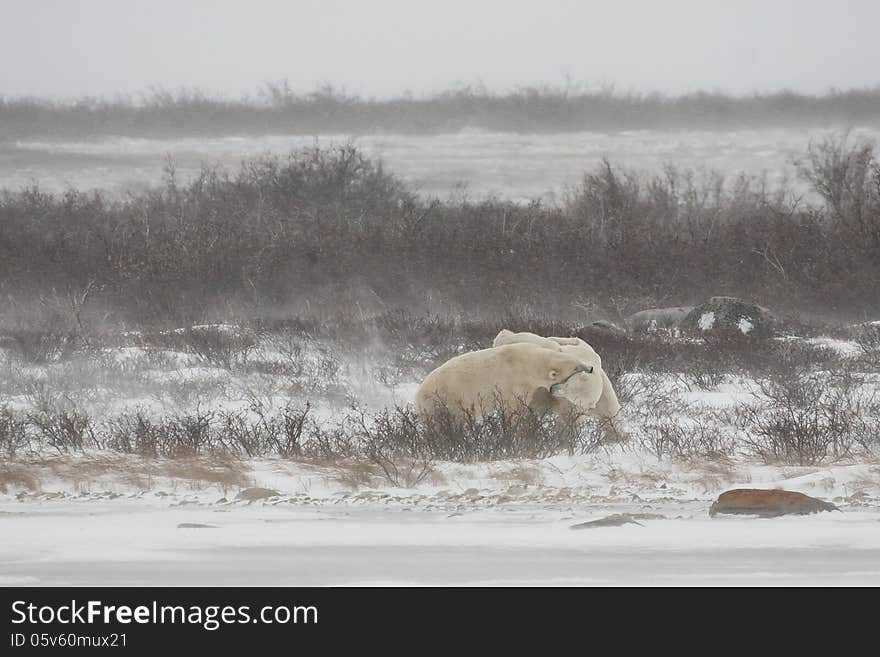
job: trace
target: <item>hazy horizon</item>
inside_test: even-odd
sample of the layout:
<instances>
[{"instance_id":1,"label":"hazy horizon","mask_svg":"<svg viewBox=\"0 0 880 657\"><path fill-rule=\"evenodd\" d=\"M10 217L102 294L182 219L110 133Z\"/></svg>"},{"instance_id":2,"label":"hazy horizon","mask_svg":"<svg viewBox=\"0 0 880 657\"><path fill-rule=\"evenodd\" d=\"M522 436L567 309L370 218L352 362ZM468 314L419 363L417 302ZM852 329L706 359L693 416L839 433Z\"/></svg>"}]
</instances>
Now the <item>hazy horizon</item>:
<instances>
[{"instance_id":1,"label":"hazy horizon","mask_svg":"<svg viewBox=\"0 0 880 657\"><path fill-rule=\"evenodd\" d=\"M132 96L156 88L174 90L195 88L220 97L255 96L269 82L288 80L292 92L307 93L327 84L351 94L378 99L411 95L421 97L467 85L480 85L499 94L521 87L551 85L675 95L706 91L738 96L789 90L810 95L835 89L870 88L880 85L880 75L868 54L880 19L880 4L861 0L834 3L781 0L770 4L748 0L736 3L678 0L666 3L551 0L540 2L446 2L442 7L392 0L363 4L340 0L281 2L258 0L249 3L192 1L182 5L165 0L137 4L95 0L72 3L59 0L0 0L0 95L59 98Z\"/></svg>"}]
</instances>

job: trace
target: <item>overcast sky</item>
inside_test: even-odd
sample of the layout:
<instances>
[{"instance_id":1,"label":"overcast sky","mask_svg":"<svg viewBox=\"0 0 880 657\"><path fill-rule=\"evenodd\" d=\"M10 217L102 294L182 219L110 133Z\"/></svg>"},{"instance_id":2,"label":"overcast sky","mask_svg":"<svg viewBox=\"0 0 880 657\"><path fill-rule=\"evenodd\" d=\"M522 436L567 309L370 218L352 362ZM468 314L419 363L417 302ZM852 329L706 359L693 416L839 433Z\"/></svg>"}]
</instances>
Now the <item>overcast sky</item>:
<instances>
[{"instance_id":1,"label":"overcast sky","mask_svg":"<svg viewBox=\"0 0 880 657\"><path fill-rule=\"evenodd\" d=\"M0 94L57 96L106 95L143 92L153 87L195 87L227 96L254 95L266 82L287 79L295 91L311 91L324 82L364 96L387 97L410 91L417 95L474 82L501 91L523 85L581 83L593 88L613 84L616 89L678 93L700 89L745 93L786 88L807 92L880 85L880 0L350 0L0 0Z\"/></svg>"}]
</instances>

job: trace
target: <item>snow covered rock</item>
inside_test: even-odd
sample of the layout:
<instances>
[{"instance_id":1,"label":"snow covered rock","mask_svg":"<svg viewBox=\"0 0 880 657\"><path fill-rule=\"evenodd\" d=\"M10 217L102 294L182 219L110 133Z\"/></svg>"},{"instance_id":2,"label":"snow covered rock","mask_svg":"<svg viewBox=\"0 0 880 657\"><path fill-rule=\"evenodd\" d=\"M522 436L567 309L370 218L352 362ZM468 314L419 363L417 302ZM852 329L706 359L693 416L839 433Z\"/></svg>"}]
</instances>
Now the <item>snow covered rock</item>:
<instances>
[{"instance_id":1,"label":"snow covered rock","mask_svg":"<svg viewBox=\"0 0 880 657\"><path fill-rule=\"evenodd\" d=\"M767 337L773 333L777 322L771 312L762 306L744 301L735 297L716 296L690 310L680 323L681 328L697 335L705 337L739 337L743 336L758 337Z\"/></svg>"},{"instance_id":2,"label":"snow covered rock","mask_svg":"<svg viewBox=\"0 0 880 657\"><path fill-rule=\"evenodd\" d=\"M798 492L775 489L735 489L721 494L716 502L712 504L709 513L711 517L717 514L738 514L757 515L765 517L774 517L791 514L803 515L827 511L839 510L836 506L820 499L811 497Z\"/></svg>"}]
</instances>

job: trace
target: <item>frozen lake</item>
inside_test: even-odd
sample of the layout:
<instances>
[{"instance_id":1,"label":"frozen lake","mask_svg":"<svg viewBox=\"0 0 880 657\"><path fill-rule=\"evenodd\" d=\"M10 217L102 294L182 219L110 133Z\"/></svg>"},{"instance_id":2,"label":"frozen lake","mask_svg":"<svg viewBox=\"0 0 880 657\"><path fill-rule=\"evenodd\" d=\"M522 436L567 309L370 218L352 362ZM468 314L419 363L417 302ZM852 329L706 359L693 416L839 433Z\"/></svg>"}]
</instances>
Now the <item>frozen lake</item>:
<instances>
[{"instance_id":1,"label":"frozen lake","mask_svg":"<svg viewBox=\"0 0 880 657\"><path fill-rule=\"evenodd\" d=\"M371 155L381 158L388 168L426 195L443 197L464 192L475 199L491 195L519 201L534 197L554 201L606 157L614 164L645 171L661 172L666 164L693 169L699 174L716 170L731 178L741 172L758 176L765 174L771 187L794 177L793 159L803 155L811 139L819 139L841 128L806 128L714 131L664 131L650 130L543 134L497 133L475 130L433 135L347 135L235 137L167 139L111 138L89 141L21 141L0 145L0 188L16 189L36 181L46 190L58 192L71 187L82 189L105 189L117 194L161 182L163 163L171 156L181 177L193 176L203 162L236 169L242 159L271 152L279 154L318 143L322 148L351 141ZM850 137L880 140L880 128L853 128Z\"/></svg>"},{"instance_id":2,"label":"frozen lake","mask_svg":"<svg viewBox=\"0 0 880 657\"><path fill-rule=\"evenodd\" d=\"M545 509L477 510L456 514L415 510L343 507L247 506L221 510L208 508L164 508L123 501L3 505L6 511L0 518L4 540L0 546L0 584L20 585L696 585L880 585L880 512L874 509L787 518L707 517L704 504L675 504L676 517L643 520L641 524L573 531L570 525L608 513L594 510L553 511ZM204 528L178 528L180 522L210 525Z\"/></svg>"}]
</instances>

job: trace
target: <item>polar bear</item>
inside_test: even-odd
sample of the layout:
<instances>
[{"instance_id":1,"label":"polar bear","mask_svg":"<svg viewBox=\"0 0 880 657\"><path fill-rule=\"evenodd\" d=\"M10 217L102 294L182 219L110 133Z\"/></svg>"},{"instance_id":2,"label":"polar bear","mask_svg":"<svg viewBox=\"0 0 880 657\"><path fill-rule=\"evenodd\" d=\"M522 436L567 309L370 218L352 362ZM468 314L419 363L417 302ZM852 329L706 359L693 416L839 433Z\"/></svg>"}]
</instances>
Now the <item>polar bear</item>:
<instances>
[{"instance_id":1,"label":"polar bear","mask_svg":"<svg viewBox=\"0 0 880 657\"><path fill-rule=\"evenodd\" d=\"M561 351L531 343L517 343L470 352L453 358L431 372L419 387L415 400L416 413L427 419L441 404L456 418L471 412L477 419L499 407L512 411L522 404L538 405L538 411L548 400L540 391L550 394L554 398L574 393L564 385L577 376L593 376L593 366Z\"/></svg>"},{"instance_id":2,"label":"polar bear","mask_svg":"<svg viewBox=\"0 0 880 657\"><path fill-rule=\"evenodd\" d=\"M532 344L570 355L592 368L592 374L588 376L579 375L536 395L533 404L538 407L540 401L559 413L564 414L576 410L590 414L600 420L608 421L611 429L619 436L623 436L619 421L620 404L610 380L602 367L601 358L589 344L577 337L544 337L528 332L513 333L507 329L502 329L493 341L494 347L523 343Z\"/></svg>"}]
</instances>

